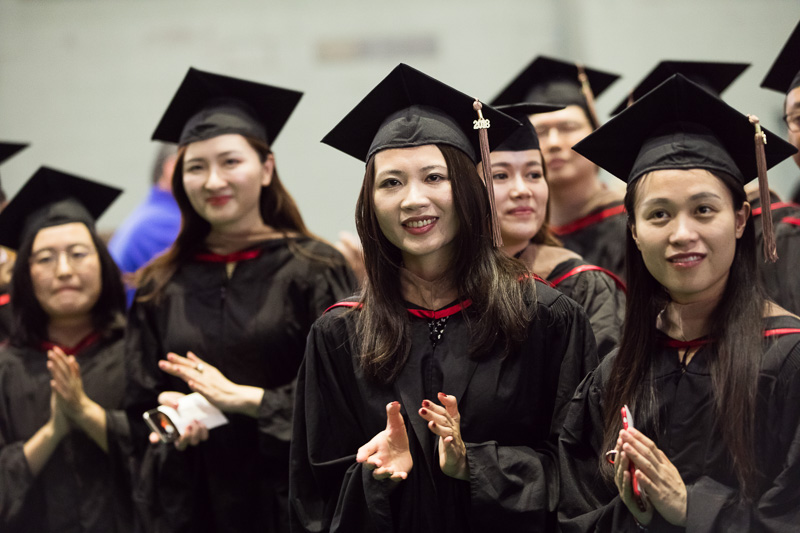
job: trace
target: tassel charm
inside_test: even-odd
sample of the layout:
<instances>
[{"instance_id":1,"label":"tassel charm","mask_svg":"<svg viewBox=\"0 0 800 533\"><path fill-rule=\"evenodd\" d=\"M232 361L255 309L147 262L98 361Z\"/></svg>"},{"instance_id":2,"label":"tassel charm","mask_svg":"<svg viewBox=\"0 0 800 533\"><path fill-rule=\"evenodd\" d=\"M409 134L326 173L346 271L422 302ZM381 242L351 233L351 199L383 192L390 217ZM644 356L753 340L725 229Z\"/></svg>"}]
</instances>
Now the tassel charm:
<instances>
[{"instance_id":1,"label":"tassel charm","mask_svg":"<svg viewBox=\"0 0 800 533\"><path fill-rule=\"evenodd\" d=\"M772 216L770 206L771 200L767 175L767 168L765 150L764 146L767 142L766 136L761 128L759 118L754 115L748 115L749 122L754 125L755 129L754 140L758 173L759 190L762 209L762 233L764 242L763 247L765 262L776 262L778 258Z\"/></svg>"},{"instance_id":2,"label":"tassel charm","mask_svg":"<svg viewBox=\"0 0 800 533\"><path fill-rule=\"evenodd\" d=\"M494 247L498 248L502 247L502 237L496 210L496 202L493 187L488 136L488 129L490 126L490 121L484 118L482 112L482 103L476 98L473 104L473 108L477 113L478 119L473 122L473 128L479 130L479 138L481 163L490 210L490 228L492 235L492 242Z\"/></svg>"},{"instance_id":3,"label":"tassel charm","mask_svg":"<svg viewBox=\"0 0 800 533\"><path fill-rule=\"evenodd\" d=\"M586 101L592 123L593 129L597 129L601 125L596 111L594 96L584 67L580 64L576 64L578 71L578 80L581 85L581 90Z\"/></svg>"}]
</instances>

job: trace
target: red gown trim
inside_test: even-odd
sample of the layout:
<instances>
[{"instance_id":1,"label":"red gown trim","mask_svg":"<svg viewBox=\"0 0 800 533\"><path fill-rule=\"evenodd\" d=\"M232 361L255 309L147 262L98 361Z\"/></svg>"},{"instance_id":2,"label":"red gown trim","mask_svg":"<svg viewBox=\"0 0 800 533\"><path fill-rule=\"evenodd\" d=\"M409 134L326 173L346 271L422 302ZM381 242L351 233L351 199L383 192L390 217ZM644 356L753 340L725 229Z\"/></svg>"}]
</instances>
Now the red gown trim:
<instances>
[{"instance_id":1,"label":"red gown trim","mask_svg":"<svg viewBox=\"0 0 800 533\"><path fill-rule=\"evenodd\" d=\"M48 341L44 341L40 344L41 350L50 350L58 346L67 355L78 355L80 352L96 343L101 338L101 334L98 332L92 332L74 346L70 347L62 346Z\"/></svg>"},{"instance_id":2,"label":"red gown trim","mask_svg":"<svg viewBox=\"0 0 800 533\"><path fill-rule=\"evenodd\" d=\"M553 287L557 287L562 282L568 278L583 272L592 271L597 271L602 272L611 277L619 289L624 292L628 292L626 286L622 279L613 273L601 267L594 265L581 265L574 268L550 282Z\"/></svg>"},{"instance_id":3,"label":"red gown trim","mask_svg":"<svg viewBox=\"0 0 800 533\"><path fill-rule=\"evenodd\" d=\"M800 205L793 202L777 202L770 204L770 210L773 211L783 208L788 207L793 207L798 208ZM757 207L752 210L752 214L755 218L755 216L760 216L762 212L762 207Z\"/></svg>"},{"instance_id":4,"label":"red gown trim","mask_svg":"<svg viewBox=\"0 0 800 533\"><path fill-rule=\"evenodd\" d=\"M254 259L260 256L262 252L260 248L256 248L222 255L210 252L195 254L194 259L202 262L223 263L228 263L237 262Z\"/></svg>"},{"instance_id":5,"label":"red gown trim","mask_svg":"<svg viewBox=\"0 0 800 533\"><path fill-rule=\"evenodd\" d=\"M551 226L550 228L552 232L558 236L561 236L573 233L588 226L592 225L602 220L625 212L625 208L624 205L618 205L586 216L570 223L560 226Z\"/></svg>"}]
</instances>

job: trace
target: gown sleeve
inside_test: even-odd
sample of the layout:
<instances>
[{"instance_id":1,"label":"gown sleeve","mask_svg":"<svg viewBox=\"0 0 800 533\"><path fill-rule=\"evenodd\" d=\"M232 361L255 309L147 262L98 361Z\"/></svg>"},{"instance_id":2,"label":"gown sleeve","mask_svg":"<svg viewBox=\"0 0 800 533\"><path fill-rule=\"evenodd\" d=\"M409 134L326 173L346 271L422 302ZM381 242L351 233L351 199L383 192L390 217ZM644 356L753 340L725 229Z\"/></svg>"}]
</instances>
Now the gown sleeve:
<instances>
[{"instance_id":1,"label":"gown sleeve","mask_svg":"<svg viewBox=\"0 0 800 533\"><path fill-rule=\"evenodd\" d=\"M5 401L5 395L0 394L0 524L7 523L21 511L27 495L34 482L34 478L24 454L23 449L24 442L15 440L12 434L12 430L9 426L10 417L8 411L8 406ZM0 365L0 382L3 390L7 390L6 383L6 370Z\"/></svg>"},{"instance_id":2,"label":"gown sleeve","mask_svg":"<svg viewBox=\"0 0 800 533\"><path fill-rule=\"evenodd\" d=\"M336 313L330 313L315 323L310 332L306 348L306 357L299 371L290 462L290 517L293 532L350 531L392 531L391 512L387 496L395 488L400 489L400 484L376 482L355 460L357 449L366 442L363 438L365 430L357 414L362 401L350 361L345 320Z\"/></svg>"},{"instance_id":3,"label":"gown sleeve","mask_svg":"<svg viewBox=\"0 0 800 533\"><path fill-rule=\"evenodd\" d=\"M768 444L757 451L763 466L759 470L767 479L767 487L753 503L741 502L738 488L725 485L705 475L687 486L687 530L700 533L723 531L734 533L754 531L769 533L795 531L800 523L800 433L800 343L793 348L777 374L778 378L770 401L772 408L768 409L769 435L762 434L755 437Z\"/></svg>"},{"instance_id":4,"label":"gown sleeve","mask_svg":"<svg viewBox=\"0 0 800 533\"><path fill-rule=\"evenodd\" d=\"M610 353L618 344L621 334L625 311L625 292L619 288L611 277L601 272L589 271L573 276L576 278L574 286L569 292L565 290L564 292L583 307L589 320L596 340L598 355L600 360Z\"/></svg>"},{"instance_id":5,"label":"gown sleeve","mask_svg":"<svg viewBox=\"0 0 800 533\"><path fill-rule=\"evenodd\" d=\"M553 531L555 527L555 513L558 502L558 440L564 420L567 405L576 388L585 375L597 366L597 352L590 325L582 309L566 297L560 296L551 307L552 315L548 324L544 349L550 362L547 368L548 381L555 384L555 400L544 398L538 401L538 406L550 406L549 431L539 439L536 446L502 446L495 442L473 443L467 444L467 458L470 468L470 522L476 530L491 530L501 523L505 529L517 531ZM530 357L542 355L530 353Z\"/></svg>"},{"instance_id":6,"label":"gown sleeve","mask_svg":"<svg viewBox=\"0 0 800 533\"><path fill-rule=\"evenodd\" d=\"M329 306L352 295L356 285L355 278L342 257L340 264L312 263L307 281L309 285L305 294L305 300L296 304L303 309L294 309L298 320L304 320L302 331L308 331L315 320L321 316ZM285 385L274 388L266 388L258 413L258 423L260 439L260 446L262 453L283 458L286 454L286 449L292 437L292 423L296 389L296 379ZM338 254L334 249L327 252Z\"/></svg>"}]
</instances>

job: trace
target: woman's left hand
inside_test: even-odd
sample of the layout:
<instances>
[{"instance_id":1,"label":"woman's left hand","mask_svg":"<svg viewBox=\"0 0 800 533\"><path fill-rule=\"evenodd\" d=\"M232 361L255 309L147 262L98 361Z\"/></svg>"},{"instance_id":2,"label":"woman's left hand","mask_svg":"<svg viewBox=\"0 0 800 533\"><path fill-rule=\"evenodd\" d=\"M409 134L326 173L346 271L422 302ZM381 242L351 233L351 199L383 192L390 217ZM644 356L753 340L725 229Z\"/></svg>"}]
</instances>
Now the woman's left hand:
<instances>
[{"instance_id":1,"label":"woman's left hand","mask_svg":"<svg viewBox=\"0 0 800 533\"><path fill-rule=\"evenodd\" d=\"M79 365L74 356L67 356L60 347L48 350L48 360L47 365L52 378L52 387L57 395L56 399L67 416L73 420L79 417L91 402L84 390Z\"/></svg>"},{"instance_id":2,"label":"woman's left hand","mask_svg":"<svg viewBox=\"0 0 800 533\"><path fill-rule=\"evenodd\" d=\"M186 358L171 352L167 354L167 360L158 361L160 369L185 381L191 390L200 393L211 403L223 411L234 413L242 413L253 417L257 416L258 409L264 394L264 390L257 387L238 385L230 381L215 367L198 358L193 352L189 351Z\"/></svg>"},{"instance_id":3,"label":"woman's left hand","mask_svg":"<svg viewBox=\"0 0 800 533\"><path fill-rule=\"evenodd\" d=\"M438 397L443 406L437 405L427 400L422 401L422 407L419 411L419 415L427 421L429 429L435 434L439 436L439 453L440 467L443 473L451 477L462 480L469 480L470 475L469 466L466 456L466 447L460 432L460 416L457 405L456 397L439 392Z\"/></svg>"},{"instance_id":4,"label":"woman's left hand","mask_svg":"<svg viewBox=\"0 0 800 533\"><path fill-rule=\"evenodd\" d=\"M636 429L621 430L622 449L625 453L636 465L636 477L640 485L644 490L652 506L666 520L675 526L685 527L687 518L687 492L686 487L677 469L660 449L648 438Z\"/></svg>"}]
</instances>

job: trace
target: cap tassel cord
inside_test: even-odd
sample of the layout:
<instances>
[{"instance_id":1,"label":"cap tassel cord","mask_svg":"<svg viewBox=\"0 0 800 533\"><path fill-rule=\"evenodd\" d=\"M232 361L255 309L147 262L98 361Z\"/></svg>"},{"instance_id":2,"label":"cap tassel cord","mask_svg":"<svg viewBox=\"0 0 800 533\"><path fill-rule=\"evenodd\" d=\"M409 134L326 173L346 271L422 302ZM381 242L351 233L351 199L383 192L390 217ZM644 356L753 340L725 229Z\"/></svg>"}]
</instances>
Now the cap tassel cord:
<instances>
[{"instance_id":1,"label":"cap tassel cord","mask_svg":"<svg viewBox=\"0 0 800 533\"><path fill-rule=\"evenodd\" d=\"M596 110L594 96L590 85L589 80L584 68L582 64L576 64L578 71L578 79L581 85L581 90L585 98L590 115L593 122L593 128L595 129L599 127L600 123Z\"/></svg>"},{"instance_id":2,"label":"cap tassel cord","mask_svg":"<svg viewBox=\"0 0 800 533\"><path fill-rule=\"evenodd\" d=\"M486 189L490 207L490 223L492 235L492 243L495 248L499 248L503 245L501 232L499 222L497 216L495 197L493 187L488 136L488 129L490 126L490 121L482 116L482 103L476 98L473 104L473 109L478 113L478 120L473 121L474 129L479 129L479 141L481 156L481 162L484 178L484 182Z\"/></svg>"},{"instance_id":3,"label":"cap tassel cord","mask_svg":"<svg viewBox=\"0 0 800 533\"><path fill-rule=\"evenodd\" d=\"M765 150L765 146L767 141L765 133L762 131L758 117L754 115L748 115L749 120L755 127L755 134L754 138L757 164L760 199L762 210L762 221L763 249L765 260L774 263L778 258L771 212L769 208L771 200L767 175L767 168Z\"/></svg>"},{"instance_id":4,"label":"cap tassel cord","mask_svg":"<svg viewBox=\"0 0 800 533\"><path fill-rule=\"evenodd\" d=\"M633 90L632 90L628 92L627 100L627 104L626 107L629 107L633 105L634 101L634 95Z\"/></svg>"}]
</instances>

